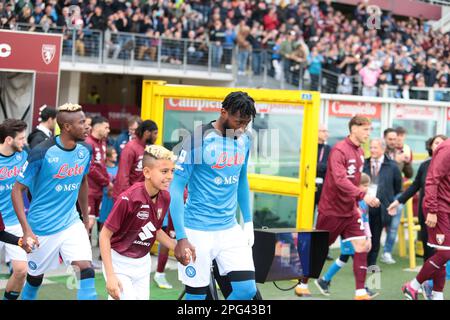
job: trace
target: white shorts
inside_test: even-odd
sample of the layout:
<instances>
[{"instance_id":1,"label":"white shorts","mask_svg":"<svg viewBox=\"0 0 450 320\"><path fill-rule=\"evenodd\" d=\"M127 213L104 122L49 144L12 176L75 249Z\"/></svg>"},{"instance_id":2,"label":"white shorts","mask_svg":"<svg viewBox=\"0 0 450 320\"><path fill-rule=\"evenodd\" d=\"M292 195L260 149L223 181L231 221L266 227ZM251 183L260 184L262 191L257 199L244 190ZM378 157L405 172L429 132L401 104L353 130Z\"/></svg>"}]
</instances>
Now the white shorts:
<instances>
[{"instance_id":1,"label":"white shorts","mask_svg":"<svg viewBox=\"0 0 450 320\"><path fill-rule=\"evenodd\" d=\"M6 262L13 261L27 261L27 255L25 251L20 247L16 245L9 244L2 242L0 242L0 253L4 247L5 249L5 260ZM22 237L23 236L23 232L20 224L18 224L11 226L7 226L5 227L5 231L10 233L18 237Z\"/></svg>"},{"instance_id":2,"label":"white shorts","mask_svg":"<svg viewBox=\"0 0 450 320\"><path fill-rule=\"evenodd\" d=\"M196 261L191 263L187 266L178 263L178 276L180 281L184 284L191 287L204 287L209 285L210 281L212 260L215 259L218 265L220 275L225 275L233 271L255 271L254 266L252 250L241 227L237 225L229 229L217 231L201 231L185 228L188 241L196 248Z\"/></svg>"},{"instance_id":3,"label":"white shorts","mask_svg":"<svg viewBox=\"0 0 450 320\"><path fill-rule=\"evenodd\" d=\"M56 269L59 265L59 254L67 265L69 265L74 261L92 261L92 254L91 245L87 231L84 225L81 221L78 221L68 228L55 234L47 236L38 236L38 239L40 246L31 253L28 254L28 273L33 276L43 275L47 270Z\"/></svg>"},{"instance_id":4,"label":"white shorts","mask_svg":"<svg viewBox=\"0 0 450 320\"><path fill-rule=\"evenodd\" d=\"M120 295L120 300L150 300L150 283L151 261L150 253L141 258L132 258L124 256L111 249L112 262L113 268L117 278L121 282L123 290ZM103 274L106 281L107 279L104 265L102 265ZM113 298L108 295L108 300L113 300Z\"/></svg>"}]
</instances>

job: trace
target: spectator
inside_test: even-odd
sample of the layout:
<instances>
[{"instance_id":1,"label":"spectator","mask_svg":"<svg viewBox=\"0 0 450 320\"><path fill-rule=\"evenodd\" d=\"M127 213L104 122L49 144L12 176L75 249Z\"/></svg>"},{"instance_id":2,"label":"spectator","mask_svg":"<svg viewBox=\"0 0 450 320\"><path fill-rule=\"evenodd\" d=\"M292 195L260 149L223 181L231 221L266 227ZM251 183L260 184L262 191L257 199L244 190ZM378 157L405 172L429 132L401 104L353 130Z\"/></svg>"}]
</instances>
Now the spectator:
<instances>
[{"instance_id":1,"label":"spectator","mask_svg":"<svg viewBox=\"0 0 450 320\"><path fill-rule=\"evenodd\" d=\"M245 25L241 25L241 26L237 35L238 58L238 75L245 75L245 74L247 67L248 60L249 54L251 51L251 45L248 39L250 33L250 29L249 27Z\"/></svg>"},{"instance_id":2,"label":"spectator","mask_svg":"<svg viewBox=\"0 0 450 320\"><path fill-rule=\"evenodd\" d=\"M365 96L369 96L373 97L378 95L378 89L376 86L379 77L382 72L380 68L378 67L376 62L374 59L370 59L367 65L358 72L362 79L363 84L362 95Z\"/></svg>"},{"instance_id":3,"label":"spectator","mask_svg":"<svg viewBox=\"0 0 450 320\"><path fill-rule=\"evenodd\" d=\"M353 86L352 81L351 70L349 67L345 68L345 73L340 74L338 78L338 82L337 93L340 94L349 94L349 95L353 93Z\"/></svg>"},{"instance_id":4,"label":"spectator","mask_svg":"<svg viewBox=\"0 0 450 320\"><path fill-rule=\"evenodd\" d=\"M216 20L213 27L210 31L209 36L210 43L212 47L212 53L211 51L212 56L211 61L212 59L212 67L216 67L216 68L220 67L221 61L222 61L223 51L223 44L225 40L225 30L222 25L222 23L220 20Z\"/></svg>"},{"instance_id":5,"label":"spectator","mask_svg":"<svg viewBox=\"0 0 450 320\"><path fill-rule=\"evenodd\" d=\"M317 47L313 47L311 54L308 57L308 69L311 79L311 86L310 90L319 90L319 87L320 83L319 83L322 71L322 64L324 60L323 56L319 53L319 49Z\"/></svg>"}]
</instances>

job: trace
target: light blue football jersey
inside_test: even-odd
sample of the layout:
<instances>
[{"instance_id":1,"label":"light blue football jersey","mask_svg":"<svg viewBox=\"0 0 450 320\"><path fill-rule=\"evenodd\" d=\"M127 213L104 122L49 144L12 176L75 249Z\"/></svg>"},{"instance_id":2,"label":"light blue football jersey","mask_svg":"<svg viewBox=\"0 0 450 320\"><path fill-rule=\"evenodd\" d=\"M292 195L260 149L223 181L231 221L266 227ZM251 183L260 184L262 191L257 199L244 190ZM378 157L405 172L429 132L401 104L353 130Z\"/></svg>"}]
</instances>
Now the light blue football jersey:
<instances>
[{"instance_id":1,"label":"light blue football jersey","mask_svg":"<svg viewBox=\"0 0 450 320\"><path fill-rule=\"evenodd\" d=\"M209 231L224 230L236 225L237 193L241 170L247 164L250 147L250 140L248 135L244 134L237 138L225 137L213 127L212 122L196 129L192 138L185 140L176 165L175 175L188 179L188 196L185 206L184 219L185 227L196 230Z\"/></svg>"},{"instance_id":2,"label":"light blue football jersey","mask_svg":"<svg viewBox=\"0 0 450 320\"><path fill-rule=\"evenodd\" d=\"M22 166L22 171L16 180L29 188L32 198L27 218L29 224L31 228L36 235L49 235L57 233L68 228L75 223L80 218L76 208L76 203L78 198L78 194L84 175L88 174L92 150L89 145L82 143L77 143L76 147L70 150L64 148L61 143L59 135L42 143L35 147L30 153L26 163Z\"/></svg>"},{"instance_id":3,"label":"light blue football jersey","mask_svg":"<svg viewBox=\"0 0 450 320\"><path fill-rule=\"evenodd\" d=\"M26 151L22 151L20 152L16 152L9 156L5 156L0 153L0 212L6 226L11 226L19 224L19 221L13 207L11 197L11 191L16 179L20 172L23 165L26 161L28 155Z\"/></svg>"}]
</instances>

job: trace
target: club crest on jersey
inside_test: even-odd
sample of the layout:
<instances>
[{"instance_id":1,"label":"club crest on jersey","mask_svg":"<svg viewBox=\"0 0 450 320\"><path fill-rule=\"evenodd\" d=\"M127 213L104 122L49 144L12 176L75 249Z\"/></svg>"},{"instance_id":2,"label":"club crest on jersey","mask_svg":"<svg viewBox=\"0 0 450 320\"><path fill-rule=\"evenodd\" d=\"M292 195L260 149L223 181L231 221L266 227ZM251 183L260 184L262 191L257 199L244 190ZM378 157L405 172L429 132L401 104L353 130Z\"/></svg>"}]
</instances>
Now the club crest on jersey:
<instances>
[{"instance_id":1,"label":"club crest on jersey","mask_svg":"<svg viewBox=\"0 0 450 320\"><path fill-rule=\"evenodd\" d=\"M76 163L75 167L69 167L68 163L61 165L58 171L59 172L52 177L58 179L63 179L69 177L80 175L82 175L84 171L84 166L80 166L77 164Z\"/></svg>"},{"instance_id":2,"label":"club crest on jersey","mask_svg":"<svg viewBox=\"0 0 450 320\"><path fill-rule=\"evenodd\" d=\"M157 213L157 219L159 220L161 218L162 214L162 208L158 208Z\"/></svg>"},{"instance_id":3,"label":"club crest on jersey","mask_svg":"<svg viewBox=\"0 0 450 320\"><path fill-rule=\"evenodd\" d=\"M148 219L149 215L149 212L145 211L139 211L137 215L137 219L138 218L142 220L144 220Z\"/></svg>"},{"instance_id":4,"label":"club crest on jersey","mask_svg":"<svg viewBox=\"0 0 450 320\"><path fill-rule=\"evenodd\" d=\"M16 154L15 158L16 158L17 161L21 161L22 159L22 155L20 154Z\"/></svg>"},{"instance_id":5,"label":"club crest on jersey","mask_svg":"<svg viewBox=\"0 0 450 320\"><path fill-rule=\"evenodd\" d=\"M186 267L185 271L186 275L190 278L194 278L196 274L196 270L195 269L193 266L190 266Z\"/></svg>"},{"instance_id":6,"label":"club crest on jersey","mask_svg":"<svg viewBox=\"0 0 450 320\"><path fill-rule=\"evenodd\" d=\"M78 153L78 155L79 159L83 159L85 156L85 152L83 150L79 150Z\"/></svg>"},{"instance_id":7,"label":"club crest on jersey","mask_svg":"<svg viewBox=\"0 0 450 320\"><path fill-rule=\"evenodd\" d=\"M229 155L228 152L222 152L218 157L215 164L211 167L214 169L222 169L226 167L230 167L234 165L241 165L243 164L245 160L245 156L242 154L236 152L234 155Z\"/></svg>"},{"instance_id":8,"label":"club crest on jersey","mask_svg":"<svg viewBox=\"0 0 450 320\"><path fill-rule=\"evenodd\" d=\"M444 243L445 239L445 235L443 234L436 234L436 240L439 245L442 245Z\"/></svg>"}]
</instances>

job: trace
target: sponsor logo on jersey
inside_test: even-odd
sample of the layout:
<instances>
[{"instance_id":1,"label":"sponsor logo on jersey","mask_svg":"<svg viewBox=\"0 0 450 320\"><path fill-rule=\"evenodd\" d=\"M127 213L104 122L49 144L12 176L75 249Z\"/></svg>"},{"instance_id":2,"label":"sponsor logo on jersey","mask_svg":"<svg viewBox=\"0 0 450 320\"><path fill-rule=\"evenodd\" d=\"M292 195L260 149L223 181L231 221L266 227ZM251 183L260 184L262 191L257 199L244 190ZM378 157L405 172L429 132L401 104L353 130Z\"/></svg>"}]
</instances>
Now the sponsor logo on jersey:
<instances>
[{"instance_id":1,"label":"sponsor logo on jersey","mask_svg":"<svg viewBox=\"0 0 450 320\"><path fill-rule=\"evenodd\" d=\"M214 183L219 186L222 185L229 185L234 184L238 182L239 178L237 175L234 175L223 178L221 177L217 177L214 179Z\"/></svg>"},{"instance_id":2,"label":"sponsor logo on jersey","mask_svg":"<svg viewBox=\"0 0 450 320\"><path fill-rule=\"evenodd\" d=\"M184 162L186 158L187 152L185 150L181 150L181 151L178 158L178 163L184 163Z\"/></svg>"},{"instance_id":3,"label":"sponsor logo on jersey","mask_svg":"<svg viewBox=\"0 0 450 320\"><path fill-rule=\"evenodd\" d=\"M141 207L141 209L145 209L144 208L148 209L151 207L149 205L145 204L144 203Z\"/></svg>"},{"instance_id":4,"label":"sponsor logo on jersey","mask_svg":"<svg viewBox=\"0 0 450 320\"><path fill-rule=\"evenodd\" d=\"M129 200L129 198L125 196L120 197L122 198L122 200L130 201Z\"/></svg>"},{"instance_id":5,"label":"sponsor logo on jersey","mask_svg":"<svg viewBox=\"0 0 450 320\"><path fill-rule=\"evenodd\" d=\"M148 219L149 215L149 212L145 211L139 211L137 214L137 218L142 219L140 220L144 220Z\"/></svg>"},{"instance_id":6,"label":"sponsor logo on jersey","mask_svg":"<svg viewBox=\"0 0 450 320\"><path fill-rule=\"evenodd\" d=\"M222 152L218 157L215 164L211 167L214 169L222 169L226 167L231 167L235 165L241 165L243 164L245 160L245 156L244 155L237 152L233 155L229 155L228 152Z\"/></svg>"},{"instance_id":7,"label":"sponsor logo on jersey","mask_svg":"<svg viewBox=\"0 0 450 320\"><path fill-rule=\"evenodd\" d=\"M55 163L59 162L59 157L51 157L53 158L49 158L48 161L50 163Z\"/></svg>"},{"instance_id":8,"label":"sponsor logo on jersey","mask_svg":"<svg viewBox=\"0 0 450 320\"><path fill-rule=\"evenodd\" d=\"M195 269L193 266L190 266L186 267L185 271L186 275L190 278L194 278L196 274L196 270Z\"/></svg>"},{"instance_id":9,"label":"sponsor logo on jersey","mask_svg":"<svg viewBox=\"0 0 450 320\"><path fill-rule=\"evenodd\" d=\"M20 174L20 170L19 167L15 166L13 168L9 169L6 167L1 167L0 170L0 181L3 180L9 179L19 175Z\"/></svg>"},{"instance_id":10,"label":"sponsor logo on jersey","mask_svg":"<svg viewBox=\"0 0 450 320\"><path fill-rule=\"evenodd\" d=\"M64 192L71 191L75 191L79 189L80 183L74 183L72 184L59 184L55 187L55 191L59 192L64 191Z\"/></svg>"},{"instance_id":11,"label":"sponsor logo on jersey","mask_svg":"<svg viewBox=\"0 0 450 320\"><path fill-rule=\"evenodd\" d=\"M6 190L12 190L14 185L13 183L11 184L0 185L0 192L2 192Z\"/></svg>"},{"instance_id":12,"label":"sponsor logo on jersey","mask_svg":"<svg viewBox=\"0 0 450 320\"><path fill-rule=\"evenodd\" d=\"M142 159L137 163L136 170L137 171L142 171L143 167L143 161Z\"/></svg>"},{"instance_id":13,"label":"sponsor logo on jersey","mask_svg":"<svg viewBox=\"0 0 450 320\"><path fill-rule=\"evenodd\" d=\"M152 232L156 231L156 229L152 223L153 222L149 222L144 226L142 228L142 232L138 233L140 234L138 235L141 241L144 241L148 239L153 238L153 236Z\"/></svg>"},{"instance_id":14,"label":"sponsor logo on jersey","mask_svg":"<svg viewBox=\"0 0 450 320\"><path fill-rule=\"evenodd\" d=\"M355 165L351 164L353 165L350 165L347 169L347 174L349 177L353 177L356 172L356 168Z\"/></svg>"},{"instance_id":15,"label":"sponsor logo on jersey","mask_svg":"<svg viewBox=\"0 0 450 320\"><path fill-rule=\"evenodd\" d=\"M53 176L53 178L58 179L63 179L69 177L81 175L84 173L84 166L80 166L77 164L73 167L69 167L68 163L61 165L58 171L58 173Z\"/></svg>"}]
</instances>

